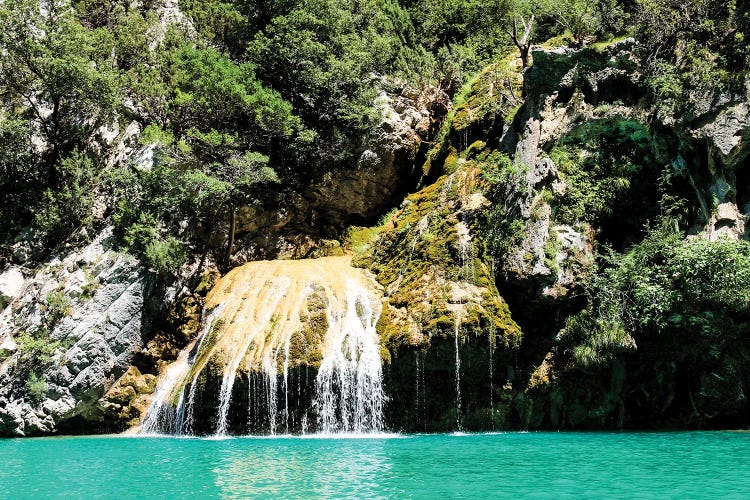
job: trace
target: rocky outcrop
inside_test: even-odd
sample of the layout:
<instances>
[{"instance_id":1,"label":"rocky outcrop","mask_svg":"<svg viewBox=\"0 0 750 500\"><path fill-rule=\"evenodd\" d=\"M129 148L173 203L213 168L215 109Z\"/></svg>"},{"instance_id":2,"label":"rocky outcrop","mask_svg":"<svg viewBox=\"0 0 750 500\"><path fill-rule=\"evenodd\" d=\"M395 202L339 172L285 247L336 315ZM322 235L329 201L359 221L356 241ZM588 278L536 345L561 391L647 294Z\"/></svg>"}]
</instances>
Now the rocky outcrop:
<instances>
[{"instance_id":1,"label":"rocky outcrop","mask_svg":"<svg viewBox=\"0 0 750 500\"><path fill-rule=\"evenodd\" d=\"M84 248L46 263L31 277L25 281L21 292L5 309L0 317L0 337L13 340L14 348L7 351L0 370L0 434L33 435L53 433L72 419L89 417L97 401L129 367L134 355L141 348L143 332L148 326L144 304L148 291L148 276L135 258L113 250L111 229L106 229L91 243Z\"/></svg>"},{"instance_id":2,"label":"rocky outcrop","mask_svg":"<svg viewBox=\"0 0 750 500\"><path fill-rule=\"evenodd\" d=\"M386 365L386 385L391 399L386 416L391 427L410 431L454 429L456 424L473 429L492 428L494 417L487 410L495 372L501 380L512 368L512 357L522 340L521 332L496 286L491 263L487 261L483 214L491 204L484 192L486 185L482 178L482 163L473 161L472 154L462 151L449 159L453 168L434 182L408 197L379 227L364 229L351 233L352 246L358 254L355 263L373 271L385 289L385 303L377 328L383 348Z\"/></svg>"},{"instance_id":3,"label":"rocky outcrop","mask_svg":"<svg viewBox=\"0 0 750 500\"><path fill-rule=\"evenodd\" d=\"M237 249L232 261L236 265L260 258L301 258L341 254L341 248L335 241L348 225L374 222L387 207L391 206L417 185L423 173L414 167L420 164L441 121L451 106L449 97L438 88L428 87L420 91L406 85L396 85L385 80L380 84L383 89L374 104L380 115L380 123L362 139L354 163L346 169L325 173L321 178L313 179L301 193L285 192L263 205L240 207L237 211Z\"/></svg>"},{"instance_id":4,"label":"rocky outcrop","mask_svg":"<svg viewBox=\"0 0 750 500\"><path fill-rule=\"evenodd\" d=\"M156 377L151 374L141 374L137 367L131 366L114 384L87 414L87 419L92 421L115 422L120 423L123 428L138 425L142 416L146 412L156 385Z\"/></svg>"},{"instance_id":5,"label":"rocky outcrop","mask_svg":"<svg viewBox=\"0 0 750 500\"><path fill-rule=\"evenodd\" d=\"M718 205L708 221L705 232L710 241L715 241L721 237L727 237L738 241L745 234L745 227L747 216L739 211L738 207L734 203L726 202Z\"/></svg>"},{"instance_id":6,"label":"rocky outcrop","mask_svg":"<svg viewBox=\"0 0 750 500\"><path fill-rule=\"evenodd\" d=\"M600 51L562 48L550 49L535 48L532 52L535 66L525 74L526 101L512 126L507 128L502 145L527 175L518 177L514 190L515 211L524 225L523 237L518 244L510 247L503 264L504 270L509 279L529 283L524 287L537 287L544 295L563 296L581 277L578 272L593 261L594 229L588 223L566 224L555 221L552 215L555 198L563 196L567 189L565 178L549 155L549 150L564 136L587 121L611 118L646 121L646 112L635 106L643 96L636 58L631 50L636 41L628 39Z\"/></svg>"},{"instance_id":7,"label":"rocky outcrop","mask_svg":"<svg viewBox=\"0 0 750 500\"><path fill-rule=\"evenodd\" d=\"M311 186L305 195L313 205L334 219L345 213L345 219L369 220L376 216L401 193L412 186L419 177L419 173L414 171L414 165L418 164L419 157L426 152L425 144L450 106L450 101L447 95L438 89L429 86L421 92L408 86L391 93L382 92L374 104L381 114L380 124L371 131L365 139L355 167L345 173L336 175L329 174Z\"/></svg>"},{"instance_id":8,"label":"rocky outcrop","mask_svg":"<svg viewBox=\"0 0 750 500\"><path fill-rule=\"evenodd\" d=\"M637 424L637 410L631 409L634 388L628 377L647 377L648 368L638 367L637 360L617 359L604 370L589 372L572 363L560 338L567 319L585 307L586 279L596 268L598 247L603 244L621 253L643 238L648 221L656 220L664 206L657 193L669 168L670 194L684 198L698 216L697 232L702 230L710 241L727 236L736 240L746 234L746 215L740 207L750 202L746 185L750 176L744 173L746 128L742 104L706 108L705 121L692 121L672 130L654 120L632 39L605 47L580 49L535 49L534 66L525 73L525 104L514 110L513 78L502 79L503 68L496 65L478 76L460 105L450 114L424 169L432 182L406 200L380 227L358 230L350 235L358 255L356 262L373 270L387 293L378 331L388 352L385 380L392 398L388 413L394 429L429 430L508 428L614 427ZM637 347L632 336L624 338L629 349L652 361L664 358L657 341ZM702 394L693 398L702 406Z\"/></svg>"}]
</instances>

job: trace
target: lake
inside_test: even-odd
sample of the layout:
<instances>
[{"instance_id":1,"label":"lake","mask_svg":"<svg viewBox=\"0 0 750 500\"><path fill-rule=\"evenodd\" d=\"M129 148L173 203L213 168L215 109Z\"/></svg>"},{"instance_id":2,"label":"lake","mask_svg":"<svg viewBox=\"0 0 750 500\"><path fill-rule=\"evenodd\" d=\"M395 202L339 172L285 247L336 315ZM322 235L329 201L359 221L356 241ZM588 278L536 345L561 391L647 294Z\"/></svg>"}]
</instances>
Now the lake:
<instances>
[{"instance_id":1,"label":"lake","mask_svg":"<svg viewBox=\"0 0 750 500\"><path fill-rule=\"evenodd\" d=\"M309 437L244 437L220 439L121 436L67 437L0 440L0 498L53 497L101 498L199 497L376 498L475 498L504 497L545 498L716 498L747 498L750 494L750 432L719 432L627 433L518 433Z\"/></svg>"}]
</instances>

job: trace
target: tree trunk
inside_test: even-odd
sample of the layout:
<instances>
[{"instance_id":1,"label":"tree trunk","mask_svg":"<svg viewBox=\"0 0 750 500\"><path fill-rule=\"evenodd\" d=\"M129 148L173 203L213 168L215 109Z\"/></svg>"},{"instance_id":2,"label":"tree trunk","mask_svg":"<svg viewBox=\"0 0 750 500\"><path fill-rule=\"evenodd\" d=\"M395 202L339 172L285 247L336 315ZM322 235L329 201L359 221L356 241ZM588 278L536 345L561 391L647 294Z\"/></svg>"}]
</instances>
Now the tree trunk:
<instances>
[{"instance_id":1,"label":"tree trunk","mask_svg":"<svg viewBox=\"0 0 750 500\"><path fill-rule=\"evenodd\" d=\"M524 46L519 48L522 62L522 68L525 68L524 69L528 67L528 64L529 46L527 45Z\"/></svg>"},{"instance_id":2,"label":"tree trunk","mask_svg":"<svg viewBox=\"0 0 750 500\"><path fill-rule=\"evenodd\" d=\"M229 205L229 229L227 250L226 255L226 259L227 263L229 263L233 250L234 242L235 238L236 224L236 209L234 205Z\"/></svg>"}]
</instances>

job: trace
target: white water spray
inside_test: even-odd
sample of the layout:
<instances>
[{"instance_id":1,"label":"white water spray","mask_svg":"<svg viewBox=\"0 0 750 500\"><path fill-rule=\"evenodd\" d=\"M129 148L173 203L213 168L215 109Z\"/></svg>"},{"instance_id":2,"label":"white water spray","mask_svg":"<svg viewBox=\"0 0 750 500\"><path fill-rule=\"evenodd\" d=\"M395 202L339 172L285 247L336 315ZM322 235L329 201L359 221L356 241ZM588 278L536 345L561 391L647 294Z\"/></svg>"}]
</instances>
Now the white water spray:
<instances>
[{"instance_id":1,"label":"white water spray","mask_svg":"<svg viewBox=\"0 0 750 500\"><path fill-rule=\"evenodd\" d=\"M382 385L382 369L375 326L379 316L379 307L375 309L376 301L365 289L348 280L346 302L333 308L329 307L329 338L327 352L321 364L316 380L316 397L315 406L318 412L319 430L324 433L347 432L361 433L383 431L383 406L386 399Z\"/></svg>"}]
</instances>

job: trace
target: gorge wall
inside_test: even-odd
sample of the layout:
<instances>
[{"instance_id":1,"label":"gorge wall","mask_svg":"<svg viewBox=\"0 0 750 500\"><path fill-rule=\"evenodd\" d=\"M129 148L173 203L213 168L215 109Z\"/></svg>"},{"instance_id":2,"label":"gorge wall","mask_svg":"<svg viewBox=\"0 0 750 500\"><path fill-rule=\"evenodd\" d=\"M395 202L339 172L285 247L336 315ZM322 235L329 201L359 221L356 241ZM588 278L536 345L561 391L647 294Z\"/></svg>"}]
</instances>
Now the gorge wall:
<instances>
[{"instance_id":1,"label":"gorge wall","mask_svg":"<svg viewBox=\"0 0 750 500\"><path fill-rule=\"evenodd\" d=\"M533 65L522 74L512 57L485 68L452 100L433 87L419 92L404 84L377 97L382 120L361 144L346 176L324 175L296 191L280 191L262 204L237 206L235 247L225 263L212 253L194 251L173 277L155 276L143 263L117 248L107 225L85 245L74 241L36 268L7 265L0 278L3 311L0 321L0 433L4 435L109 432L140 426L147 432L214 434L363 431L411 431L734 427L750 425L747 389L750 382L750 278L741 266L748 259L746 221L750 213L750 92L694 96L680 113L667 113L649 98L632 39L580 49L538 47L532 51ZM636 319L596 279L613 281L632 268L653 270L659 277L646 276L616 292L648 303L661 286L682 294L659 315ZM690 260L692 248L726 262L726 272L740 292L731 299L668 266L671 258ZM153 168L149 144L138 148L126 129L113 144L113 166L135 161L143 168ZM690 229L664 246L653 234L667 214ZM678 309L691 301L688 290L699 290L705 311ZM192 229L206 242L218 238L208 225ZM621 255L623 260L608 264L607 255Z\"/></svg>"}]
</instances>

